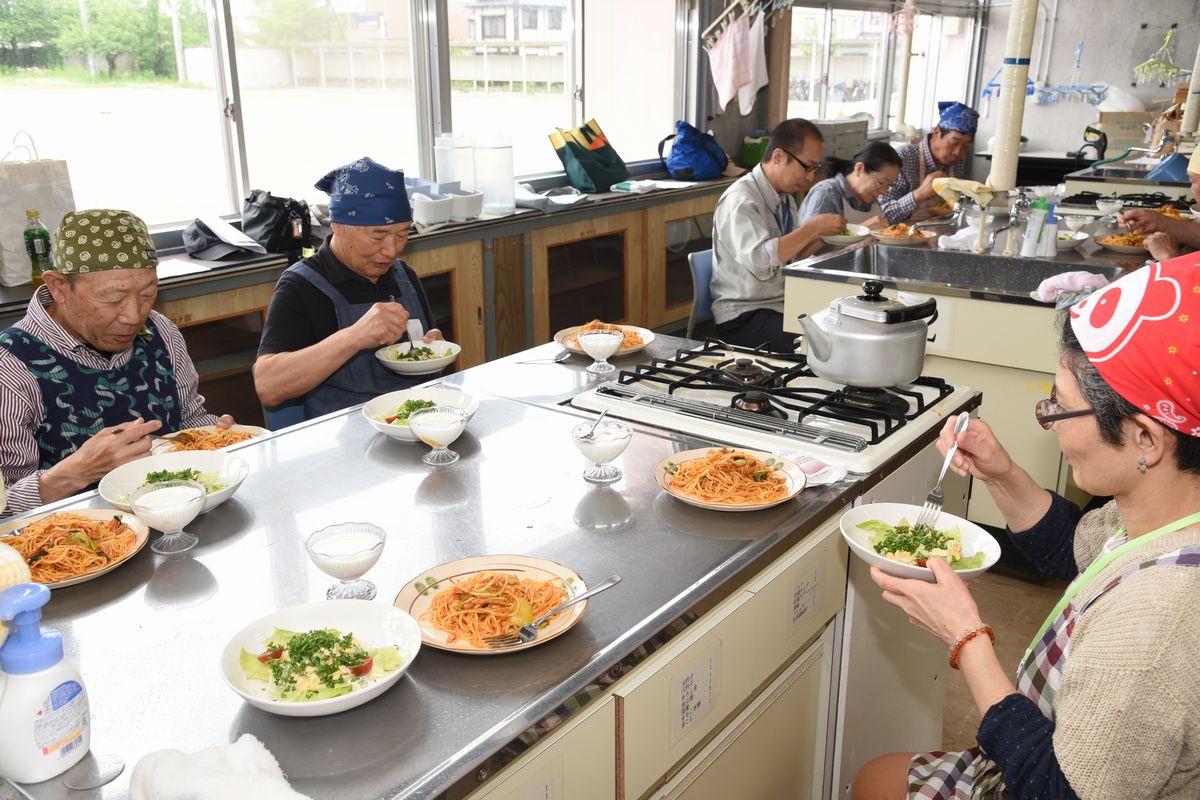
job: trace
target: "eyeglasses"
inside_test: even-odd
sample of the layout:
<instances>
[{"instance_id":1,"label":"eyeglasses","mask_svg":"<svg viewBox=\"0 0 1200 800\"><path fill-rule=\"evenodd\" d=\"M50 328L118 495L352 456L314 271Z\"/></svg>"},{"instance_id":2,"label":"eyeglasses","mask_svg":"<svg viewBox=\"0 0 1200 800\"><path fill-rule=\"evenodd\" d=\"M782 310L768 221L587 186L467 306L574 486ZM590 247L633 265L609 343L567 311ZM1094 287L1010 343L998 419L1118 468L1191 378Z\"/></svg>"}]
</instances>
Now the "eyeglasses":
<instances>
[{"instance_id":1,"label":"eyeglasses","mask_svg":"<svg viewBox=\"0 0 1200 800\"><path fill-rule=\"evenodd\" d=\"M1062 420L1090 415L1097 413L1094 408L1071 411L1064 411L1057 401L1054 390L1049 397L1038 401L1035 406L1035 417L1043 429L1049 430L1055 422Z\"/></svg>"},{"instance_id":2,"label":"eyeglasses","mask_svg":"<svg viewBox=\"0 0 1200 800\"><path fill-rule=\"evenodd\" d=\"M779 149L783 152L790 158L795 161L808 173L814 173L820 168L820 162L814 164L810 164L804 161L785 149L781 147Z\"/></svg>"},{"instance_id":3,"label":"eyeglasses","mask_svg":"<svg viewBox=\"0 0 1200 800\"><path fill-rule=\"evenodd\" d=\"M877 189L881 191L886 191L893 185L894 181L887 181L881 180L873 175L870 175Z\"/></svg>"}]
</instances>

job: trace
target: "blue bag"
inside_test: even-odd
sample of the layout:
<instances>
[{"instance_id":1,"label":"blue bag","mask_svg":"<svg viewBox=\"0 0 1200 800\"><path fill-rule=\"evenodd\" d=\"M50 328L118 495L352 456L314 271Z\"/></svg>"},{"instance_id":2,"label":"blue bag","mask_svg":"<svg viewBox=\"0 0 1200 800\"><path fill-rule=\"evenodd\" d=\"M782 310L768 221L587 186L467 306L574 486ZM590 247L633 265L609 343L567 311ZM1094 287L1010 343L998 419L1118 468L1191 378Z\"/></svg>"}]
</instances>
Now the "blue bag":
<instances>
[{"instance_id":1,"label":"blue bag","mask_svg":"<svg viewBox=\"0 0 1200 800\"><path fill-rule=\"evenodd\" d=\"M691 181L712 180L720 177L728 164L728 158L714 137L699 130L685 121L676 121L676 133L666 137L658 144L660 161L673 179ZM664 159L663 154L664 145L671 139L675 139L669 154Z\"/></svg>"}]
</instances>

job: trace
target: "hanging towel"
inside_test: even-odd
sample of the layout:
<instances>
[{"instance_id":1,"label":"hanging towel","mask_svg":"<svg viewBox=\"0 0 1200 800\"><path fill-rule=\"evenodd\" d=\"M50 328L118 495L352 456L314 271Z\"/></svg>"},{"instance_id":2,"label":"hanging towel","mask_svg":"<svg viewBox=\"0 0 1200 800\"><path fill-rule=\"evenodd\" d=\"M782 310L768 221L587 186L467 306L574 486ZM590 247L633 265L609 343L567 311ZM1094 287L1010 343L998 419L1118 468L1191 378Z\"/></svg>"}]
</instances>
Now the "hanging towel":
<instances>
[{"instance_id":1,"label":"hanging towel","mask_svg":"<svg viewBox=\"0 0 1200 800\"><path fill-rule=\"evenodd\" d=\"M751 82L752 60L752 51L749 37L750 25L748 17L744 14L731 23L708 51L711 73L718 96L718 107L722 112L732 98L737 95L739 88Z\"/></svg>"},{"instance_id":2,"label":"hanging towel","mask_svg":"<svg viewBox=\"0 0 1200 800\"><path fill-rule=\"evenodd\" d=\"M749 30L749 41L751 54L749 60L751 68L750 82L738 89L738 103L742 116L750 115L755 103L757 92L768 84L767 66L765 40L765 13L758 13Z\"/></svg>"}]
</instances>

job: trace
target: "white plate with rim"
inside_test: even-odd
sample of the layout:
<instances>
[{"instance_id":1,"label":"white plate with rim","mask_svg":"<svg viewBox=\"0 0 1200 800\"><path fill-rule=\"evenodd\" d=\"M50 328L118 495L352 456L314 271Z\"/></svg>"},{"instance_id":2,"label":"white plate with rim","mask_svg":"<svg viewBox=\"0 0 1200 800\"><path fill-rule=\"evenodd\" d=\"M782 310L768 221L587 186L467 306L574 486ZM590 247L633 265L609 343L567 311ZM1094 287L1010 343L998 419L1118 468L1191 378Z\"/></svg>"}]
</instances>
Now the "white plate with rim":
<instances>
[{"instance_id":1,"label":"white plate with rim","mask_svg":"<svg viewBox=\"0 0 1200 800\"><path fill-rule=\"evenodd\" d=\"M857 506L846 511L841 517L840 526L842 534L854 554L872 566L876 566L892 576L934 582L933 572L927 568L894 561L875 551L869 540L872 531L858 527L861 522L878 519L892 526L904 520L913 523L919 516L923 506L910 504L881 502ZM965 580L971 580L991 568L1000 557L1000 544L985 530L974 523L943 511L935 524L938 530L944 531L957 526L961 535L964 556L969 557L982 550L984 554L984 566L966 570L957 570L957 574Z\"/></svg>"},{"instance_id":2,"label":"white plate with rim","mask_svg":"<svg viewBox=\"0 0 1200 800\"><path fill-rule=\"evenodd\" d=\"M1200 204L1196 204L1189 207L1189 209L1192 215L1196 220L1200 220Z\"/></svg>"},{"instance_id":3,"label":"white plate with rim","mask_svg":"<svg viewBox=\"0 0 1200 800\"><path fill-rule=\"evenodd\" d=\"M924 244L933 239L935 234L931 232L919 230L915 236L900 236L902 237L884 235L877 231L873 231L871 234L878 242L885 245L900 246L919 246Z\"/></svg>"},{"instance_id":4,"label":"white plate with rim","mask_svg":"<svg viewBox=\"0 0 1200 800\"><path fill-rule=\"evenodd\" d=\"M821 235L820 238L827 243L832 245L843 246L856 243L864 240L871 235L871 231L865 225L857 224L848 224L844 227L853 233L846 235Z\"/></svg>"},{"instance_id":5,"label":"white plate with rim","mask_svg":"<svg viewBox=\"0 0 1200 800\"><path fill-rule=\"evenodd\" d=\"M431 387L400 390L379 396L366 403L362 408L362 414L375 430L395 440L413 442L419 441L408 425L393 425L382 420L391 415L408 400L427 400L439 405L454 405L466 411L468 424L480 406L478 398L463 391L442 386Z\"/></svg>"},{"instance_id":6,"label":"white plate with rim","mask_svg":"<svg viewBox=\"0 0 1200 800\"><path fill-rule=\"evenodd\" d=\"M729 448L711 447L683 451L660 460L654 470L655 479L664 491L683 502L703 509L733 512L758 511L776 506L795 498L807 485L807 477L798 464L778 455L745 448ZM698 498L673 487L669 481L681 464L706 457L710 453L724 449L747 453L769 463L775 463L777 471L782 473L787 485L787 492L784 497L767 502L747 504L715 503Z\"/></svg>"},{"instance_id":7,"label":"white plate with rim","mask_svg":"<svg viewBox=\"0 0 1200 800\"><path fill-rule=\"evenodd\" d=\"M216 473L217 481L225 484L225 488L207 494L201 513L207 512L220 505L235 494L249 472L249 464L235 455L220 451L177 451L157 454L134 460L112 470L101 479L97 490L101 497L116 507L130 512L128 496L144 484L148 473L162 470L175 471L193 469L208 473Z\"/></svg>"},{"instance_id":8,"label":"white plate with rim","mask_svg":"<svg viewBox=\"0 0 1200 800\"><path fill-rule=\"evenodd\" d=\"M609 358L617 358L639 352L655 340L655 335L652 331L637 326L627 325L614 325L626 333L635 333L642 337L641 344L626 346L625 341L619 350ZM582 326L574 326L560 330L554 334L554 341L567 350L575 354L587 356L586 352L579 346L576 334Z\"/></svg>"},{"instance_id":9,"label":"white plate with rim","mask_svg":"<svg viewBox=\"0 0 1200 800\"><path fill-rule=\"evenodd\" d=\"M217 431L217 426L197 426L161 436L154 439L151 449L151 454L157 454L169 452L180 452L194 450L175 441L184 431L200 431L210 433ZM228 430L249 434L251 439L262 437L272 433L267 429L259 426L235 424ZM231 447L245 442L238 442L225 447Z\"/></svg>"},{"instance_id":10,"label":"white plate with rim","mask_svg":"<svg viewBox=\"0 0 1200 800\"><path fill-rule=\"evenodd\" d=\"M409 375L423 375L435 373L450 365L457 357L461 351L461 346L455 343L441 340L419 343L416 347L426 347L434 351L435 357L425 360L402 360L398 357L413 349L412 342L404 342L383 347L375 351L375 356L383 366L395 373Z\"/></svg>"},{"instance_id":11,"label":"white plate with rim","mask_svg":"<svg viewBox=\"0 0 1200 800\"><path fill-rule=\"evenodd\" d=\"M569 567L547 559L517 555L487 555L460 559L428 569L406 582L394 600L394 605L416 619L424 644L435 648L470 655L498 655L537 647L567 632L581 619L590 601L584 600L566 609L548 622L534 641L501 649L479 647L463 639L450 643L449 634L422 617L436 595L450 587L457 580L482 572L509 572L518 578L541 581L558 580L571 598L587 590L583 577Z\"/></svg>"},{"instance_id":12,"label":"white plate with rim","mask_svg":"<svg viewBox=\"0 0 1200 800\"><path fill-rule=\"evenodd\" d=\"M380 695L396 683L411 665L421 646L421 636L416 621L404 611L386 604L362 600L337 600L316 602L275 611L247 625L230 639L220 655L220 671L228 686L251 705L268 712L286 716L307 717L335 714L361 705ZM268 683L249 679L240 668L239 658L242 650L255 654L262 652L266 641L277 628L300 632L333 627L343 634L352 633L367 651L396 646L403 663L396 670L382 674L366 686L336 697L309 701L282 701L268 697Z\"/></svg>"},{"instance_id":13,"label":"white plate with rim","mask_svg":"<svg viewBox=\"0 0 1200 800\"><path fill-rule=\"evenodd\" d=\"M1148 253L1148 248L1143 245L1126 245L1106 243L1101 240L1108 237L1097 237L1094 241L1106 249L1116 253L1127 254L1143 254Z\"/></svg>"},{"instance_id":14,"label":"white plate with rim","mask_svg":"<svg viewBox=\"0 0 1200 800\"><path fill-rule=\"evenodd\" d=\"M115 508L69 508L47 513L38 514L16 520L11 520L0 524L0 542L5 542L10 534L16 534L28 525L59 513L66 513L79 515L101 522L117 517L132 530L136 538L132 549L123 557L116 561L112 561L96 570L72 577L45 584L50 589L65 587L85 582L101 576L114 569L132 558L143 548L149 539L149 528L144 522L127 510L119 510Z\"/></svg>"}]
</instances>

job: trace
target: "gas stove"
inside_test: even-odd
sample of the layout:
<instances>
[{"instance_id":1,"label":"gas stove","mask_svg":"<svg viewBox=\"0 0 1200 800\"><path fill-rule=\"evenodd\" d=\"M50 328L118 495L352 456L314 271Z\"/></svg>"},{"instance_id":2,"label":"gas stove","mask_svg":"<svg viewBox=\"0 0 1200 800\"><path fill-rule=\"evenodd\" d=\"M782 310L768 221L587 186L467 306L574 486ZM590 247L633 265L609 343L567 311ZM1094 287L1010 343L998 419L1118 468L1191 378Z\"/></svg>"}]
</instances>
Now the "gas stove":
<instances>
[{"instance_id":1,"label":"gas stove","mask_svg":"<svg viewBox=\"0 0 1200 800\"><path fill-rule=\"evenodd\" d=\"M1058 213L1077 213L1099 215L1095 202L1100 199L1119 199L1123 201L1125 209L1135 208L1156 209L1163 205L1171 205L1182 211L1187 211L1190 206L1186 198L1182 199L1159 192L1116 194L1112 193L1104 194L1092 191L1080 191L1061 200L1057 205Z\"/></svg>"},{"instance_id":2,"label":"gas stove","mask_svg":"<svg viewBox=\"0 0 1200 800\"><path fill-rule=\"evenodd\" d=\"M711 339L698 348L678 351L673 359L657 359L619 372L616 378L571 399L572 405L594 411L607 410L610 415L697 435L734 445L775 452L803 452L846 467L849 472L868 474L932 428L940 427L944 418L971 396L971 390L931 377L920 377L911 384L884 389L841 386L821 379L808 368L803 354L782 354L733 346Z\"/></svg>"}]
</instances>

